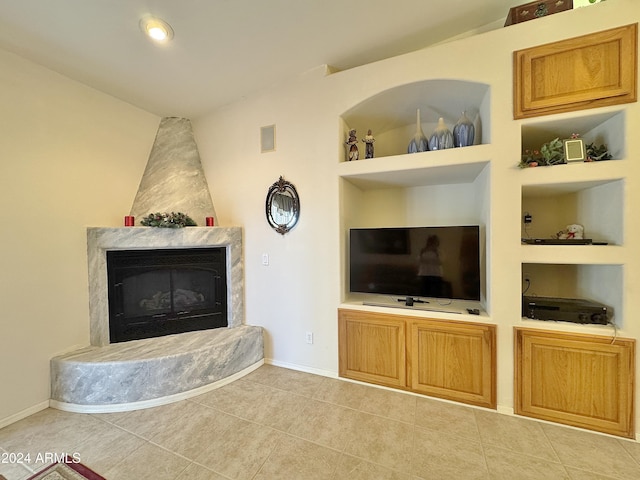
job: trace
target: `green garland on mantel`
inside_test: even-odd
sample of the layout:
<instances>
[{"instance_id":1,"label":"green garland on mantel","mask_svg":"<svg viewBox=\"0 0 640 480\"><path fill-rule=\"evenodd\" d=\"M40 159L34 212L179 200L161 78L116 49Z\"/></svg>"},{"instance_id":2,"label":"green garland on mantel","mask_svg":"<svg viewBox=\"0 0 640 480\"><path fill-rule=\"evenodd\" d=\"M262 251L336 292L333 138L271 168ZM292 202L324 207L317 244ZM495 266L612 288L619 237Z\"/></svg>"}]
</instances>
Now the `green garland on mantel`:
<instances>
[{"instance_id":1,"label":"green garland on mantel","mask_svg":"<svg viewBox=\"0 0 640 480\"><path fill-rule=\"evenodd\" d=\"M179 212L171 212L169 213L152 213L145 217L141 221L141 225L145 226L163 228L181 228L189 226L197 226L196 222L186 214Z\"/></svg>"}]
</instances>

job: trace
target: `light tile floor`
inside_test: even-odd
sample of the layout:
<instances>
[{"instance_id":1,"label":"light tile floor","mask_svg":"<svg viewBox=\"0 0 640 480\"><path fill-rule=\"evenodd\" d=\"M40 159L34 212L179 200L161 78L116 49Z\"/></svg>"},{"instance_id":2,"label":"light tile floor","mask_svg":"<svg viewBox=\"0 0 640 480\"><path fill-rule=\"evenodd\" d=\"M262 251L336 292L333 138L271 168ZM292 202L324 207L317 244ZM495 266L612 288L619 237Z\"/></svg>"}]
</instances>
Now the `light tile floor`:
<instances>
[{"instance_id":1,"label":"light tile floor","mask_svg":"<svg viewBox=\"0 0 640 480\"><path fill-rule=\"evenodd\" d=\"M265 365L241 379L201 396L169 405L131 412L93 415L69 413L47 409L0 430L0 472L10 480L23 480L48 462L35 463L39 454L64 452L79 455L82 462L110 480L177 480L268 479L301 480L311 479L362 480L569 479L573 480L640 479L640 443L436 400ZM25 465L6 463L11 454L31 454L31 463Z\"/></svg>"}]
</instances>

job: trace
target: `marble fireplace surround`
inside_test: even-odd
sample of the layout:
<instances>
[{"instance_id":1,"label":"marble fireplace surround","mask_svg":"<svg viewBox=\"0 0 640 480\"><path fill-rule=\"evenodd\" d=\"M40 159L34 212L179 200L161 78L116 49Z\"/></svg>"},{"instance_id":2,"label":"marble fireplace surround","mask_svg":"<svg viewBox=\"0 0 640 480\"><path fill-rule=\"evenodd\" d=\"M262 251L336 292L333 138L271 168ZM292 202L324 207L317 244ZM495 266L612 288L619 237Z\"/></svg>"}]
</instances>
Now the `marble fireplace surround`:
<instances>
[{"instance_id":1,"label":"marble fireplace surround","mask_svg":"<svg viewBox=\"0 0 640 480\"><path fill-rule=\"evenodd\" d=\"M89 281L90 338L91 345L102 346L109 344L109 323L106 250L117 250L206 247L227 247L227 303L228 307L227 318L229 329L242 325L244 316L243 295L242 231L240 227L190 227L178 229L143 227L127 227L123 228L87 228L87 238Z\"/></svg>"},{"instance_id":2,"label":"marble fireplace surround","mask_svg":"<svg viewBox=\"0 0 640 480\"><path fill-rule=\"evenodd\" d=\"M165 404L200 394L241 377L264 363L262 328L244 324L244 279L242 255L242 229L238 227L190 227L179 229L170 229L146 227L126 227L122 228L87 228L87 241L89 275L90 347L56 357L51 360L51 406L63 410L87 413L125 411ZM109 326L106 251L163 248L191 248L196 247L225 247L227 251L227 313L228 327L111 344L109 340Z\"/></svg>"}]
</instances>

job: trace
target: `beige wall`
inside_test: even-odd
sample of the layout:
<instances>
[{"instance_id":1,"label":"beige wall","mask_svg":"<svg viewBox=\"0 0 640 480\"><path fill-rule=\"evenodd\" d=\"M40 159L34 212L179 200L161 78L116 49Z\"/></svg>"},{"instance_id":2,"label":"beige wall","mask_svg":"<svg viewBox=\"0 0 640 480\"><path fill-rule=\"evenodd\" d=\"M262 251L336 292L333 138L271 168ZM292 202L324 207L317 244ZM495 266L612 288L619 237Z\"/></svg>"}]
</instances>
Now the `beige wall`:
<instances>
[{"instance_id":1,"label":"beige wall","mask_svg":"<svg viewBox=\"0 0 640 480\"><path fill-rule=\"evenodd\" d=\"M49 361L55 354L89 344L88 298L85 230L87 226L120 226L130 209L156 133L159 118L68 79L0 49L0 306L0 427L26 411L41 408L49 399Z\"/></svg>"}]
</instances>

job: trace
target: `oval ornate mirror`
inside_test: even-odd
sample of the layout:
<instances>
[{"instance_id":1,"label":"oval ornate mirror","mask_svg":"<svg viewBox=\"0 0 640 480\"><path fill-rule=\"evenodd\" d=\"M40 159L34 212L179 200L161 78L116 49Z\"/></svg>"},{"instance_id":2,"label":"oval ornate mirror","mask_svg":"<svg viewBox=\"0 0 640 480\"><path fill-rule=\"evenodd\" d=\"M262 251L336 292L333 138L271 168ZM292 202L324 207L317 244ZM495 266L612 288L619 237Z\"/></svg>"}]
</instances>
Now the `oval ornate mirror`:
<instances>
[{"instance_id":1,"label":"oval ornate mirror","mask_svg":"<svg viewBox=\"0 0 640 480\"><path fill-rule=\"evenodd\" d=\"M283 235L292 229L296 224L299 218L300 208L300 202L299 197L294 185L287 181L281 176L279 180L270 187L266 199L266 215L269 225L279 233Z\"/></svg>"}]
</instances>

